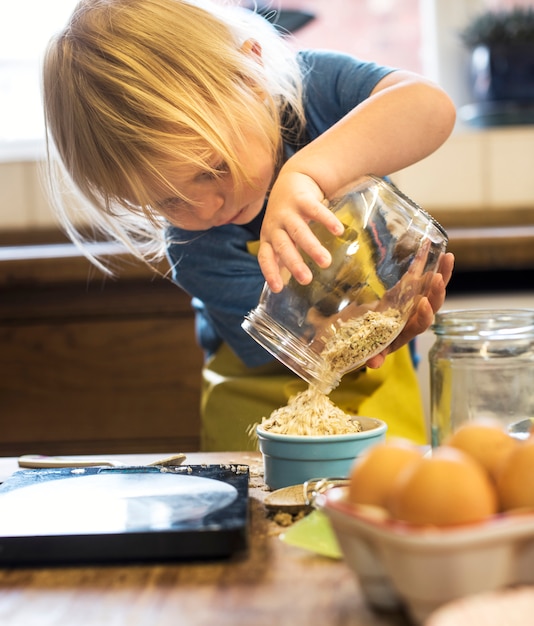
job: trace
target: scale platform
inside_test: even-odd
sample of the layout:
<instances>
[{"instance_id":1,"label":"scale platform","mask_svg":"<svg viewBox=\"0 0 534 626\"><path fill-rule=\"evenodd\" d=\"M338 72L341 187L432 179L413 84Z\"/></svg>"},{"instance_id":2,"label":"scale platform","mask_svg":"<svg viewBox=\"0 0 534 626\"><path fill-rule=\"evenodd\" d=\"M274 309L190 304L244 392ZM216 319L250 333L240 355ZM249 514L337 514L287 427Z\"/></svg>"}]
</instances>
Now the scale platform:
<instances>
[{"instance_id":1,"label":"scale platform","mask_svg":"<svg viewBox=\"0 0 534 626\"><path fill-rule=\"evenodd\" d=\"M248 495L249 467L240 465L186 465L172 468L156 467L102 467L25 470L16 472L0 486L0 565L65 564L69 563L155 561L225 558L246 549L248 532Z\"/></svg>"}]
</instances>

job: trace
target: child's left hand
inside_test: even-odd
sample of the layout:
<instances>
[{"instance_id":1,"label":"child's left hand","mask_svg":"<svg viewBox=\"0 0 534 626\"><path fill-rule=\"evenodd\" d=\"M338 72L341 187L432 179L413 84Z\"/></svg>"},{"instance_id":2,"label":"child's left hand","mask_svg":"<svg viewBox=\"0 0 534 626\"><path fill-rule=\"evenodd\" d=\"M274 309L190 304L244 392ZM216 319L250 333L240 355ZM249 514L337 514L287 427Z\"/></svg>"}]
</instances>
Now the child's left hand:
<instances>
[{"instance_id":1,"label":"child's left hand","mask_svg":"<svg viewBox=\"0 0 534 626\"><path fill-rule=\"evenodd\" d=\"M299 252L299 248L307 254L319 267L326 268L331 264L331 255L320 243L310 230L308 223L313 220L321 223L335 235L342 235L344 227L335 215L323 203L324 195L318 185L307 175L294 171L286 171L282 170L271 191L267 208L261 231L258 259L263 275L271 290L276 293L282 290L283 282L280 271L281 267L286 267L300 284L309 284L312 279L312 273Z\"/></svg>"},{"instance_id":2,"label":"child's left hand","mask_svg":"<svg viewBox=\"0 0 534 626\"><path fill-rule=\"evenodd\" d=\"M432 278L428 296L421 299L416 309L408 321L402 332L392 344L382 352L371 359L365 365L375 370L382 366L387 355L392 352L398 349L428 329L433 322L435 313L440 309L444 302L446 293L446 287L451 277L454 264L454 257L452 253L445 253L441 259L438 271Z\"/></svg>"}]
</instances>

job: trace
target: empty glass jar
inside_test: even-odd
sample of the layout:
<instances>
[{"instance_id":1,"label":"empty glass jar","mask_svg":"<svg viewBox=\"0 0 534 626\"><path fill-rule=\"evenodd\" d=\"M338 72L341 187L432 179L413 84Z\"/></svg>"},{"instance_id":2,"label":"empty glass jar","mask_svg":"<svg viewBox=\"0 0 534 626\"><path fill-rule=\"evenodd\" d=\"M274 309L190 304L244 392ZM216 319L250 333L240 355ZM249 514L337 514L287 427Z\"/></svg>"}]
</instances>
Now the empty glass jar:
<instances>
[{"instance_id":1,"label":"empty glass jar","mask_svg":"<svg viewBox=\"0 0 534 626\"><path fill-rule=\"evenodd\" d=\"M446 311L437 314L432 328L436 336L435 342L429 351L431 404L431 435L433 447L442 444L445 438L465 421L477 418L497 419L506 427L514 429L524 423L531 426L530 419L534 417L534 310L524 309L498 310L475 309Z\"/></svg>"},{"instance_id":2,"label":"empty glass jar","mask_svg":"<svg viewBox=\"0 0 534 626\"><path fill-rule=\"evenodd\" d=\"M380 352L398 336L420 298L426 294L432 277L446 248L447 236L442 227L429 215L392 185L375 176L366 176L330 201L329 206L345 226L345 232L337 238L318 223L311 223L311 229L332 255L332 263L327 269L320 269L310 258L303 256L313 274L312 283L302 286L286 271L284 290L275 294L265 285L258 306L246 316L242 326L251 336L303 379L327 393L336 387L344 374L364 365L367 360Z\"/></svg>"}]
</instances>

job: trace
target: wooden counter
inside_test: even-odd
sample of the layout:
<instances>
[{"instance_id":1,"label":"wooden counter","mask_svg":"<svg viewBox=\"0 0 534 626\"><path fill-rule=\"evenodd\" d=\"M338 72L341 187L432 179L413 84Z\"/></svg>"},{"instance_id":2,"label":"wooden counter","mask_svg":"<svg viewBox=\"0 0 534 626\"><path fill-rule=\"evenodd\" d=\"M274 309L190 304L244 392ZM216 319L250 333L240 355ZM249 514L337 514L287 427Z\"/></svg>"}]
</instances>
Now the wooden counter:
<instances>
[{"instance_id":1,"label":"wooden counter","mask_svg":"<svg viewBox=\"0 0 534 626\"><path fill-rule=\"evenodd\" d=\"M189 296L169 280L157 275L112 244L94 244L94 251L112 261L117 271L117 278L107 277L98 270L71 244L63 244L0 248L0 414L2 418L1 455L10 456L28 453L73 454L156 452L172 448L189 451L198 449L200 428L200 390L203 356L195 338L194 315Z\"/></svg>"},{"instance_id":2,"label":"wooden counter","mask_svg":"<svg viewBox=\"0 0 534 626\"><path fill-rule=\"evenodd\" d=\"M473 271L490 273L495 270L534 270L534 209L531 207L484 211L458 207L453 210L430 210L432 214L445 229L449 236L448 250L455 254L455 268L456 272Z\"/></svg>"},{"instance_id":3,"label":"wooden counter","mask_svg":"<svg viewBox=\"0 0 534 626\"><path fill-rule=\"evenodd\" d=\"M329 626L406 626L409 622L400 614L376 614L365 605L355 578L343 561L329 559L288 545L278 539L282 528L267 517L263 502L266 493L261 476L261 460L258 454L244 453L200 454L188 454L187 462L194 464L202 462L245 463L251 467L250 508L250 547L247 554L229 560L146 565L0 569L0 625L5 626ZM16 459L0 459L0 480L16 470ZM154 461L157 455L115 457L138 463Z\"/></svg>"}]
</instances>

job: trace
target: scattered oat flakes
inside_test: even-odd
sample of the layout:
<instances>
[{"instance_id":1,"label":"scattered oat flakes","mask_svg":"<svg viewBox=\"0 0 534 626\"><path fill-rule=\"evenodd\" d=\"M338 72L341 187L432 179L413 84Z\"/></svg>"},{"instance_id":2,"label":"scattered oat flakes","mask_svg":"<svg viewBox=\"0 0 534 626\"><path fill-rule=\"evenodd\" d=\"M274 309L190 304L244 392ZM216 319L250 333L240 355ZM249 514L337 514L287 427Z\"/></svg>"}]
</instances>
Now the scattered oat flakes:
<instances>
[{"instance_id":1,"label":"scattered oat flakes","mask_svg":"<svg viewBox=\"0 0 534 626\"><path fill-rule=\"evenodd\" d=\"M358 432L362 430L360 423L336 406L326 395L321 393L315 386L310 385L309 388L291 397L287 405L273 411L269 418L264 418L261 424L262 429L266 431L280 434L317 436L324 435L337 435Z\"/></svg>"}]
</instances>

